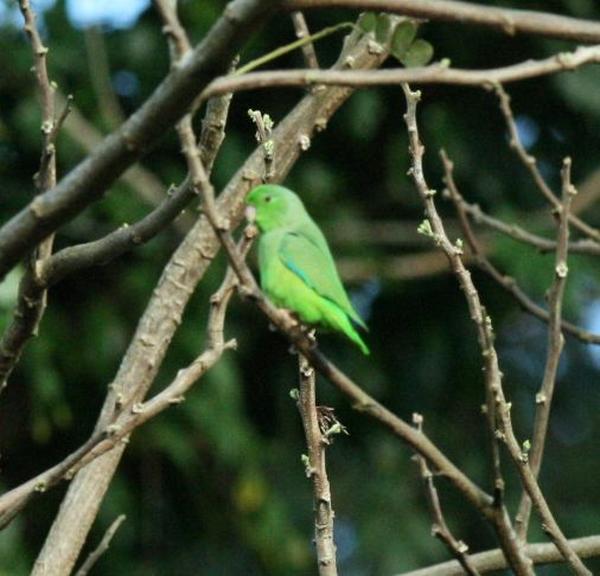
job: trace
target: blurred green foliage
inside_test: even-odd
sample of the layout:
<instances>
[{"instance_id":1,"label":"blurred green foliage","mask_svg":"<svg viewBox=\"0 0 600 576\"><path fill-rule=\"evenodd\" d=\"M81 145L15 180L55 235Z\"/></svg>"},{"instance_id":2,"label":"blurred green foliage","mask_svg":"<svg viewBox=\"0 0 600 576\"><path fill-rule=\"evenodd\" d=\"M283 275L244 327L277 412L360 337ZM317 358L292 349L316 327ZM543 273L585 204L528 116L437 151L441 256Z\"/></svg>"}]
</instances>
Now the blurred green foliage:
<instances>
[{"instance_id":1,"label":"blurred green foliage","mask_svg":"<svg viewBox=\"0 0 600 576\"><path fill-rule=\"evenodd\" d=\"M108 494L83 555L89 552L115 517L124 512L128 518L93 574L117 576L214 574L301 575L314 573L311 489L300 458L305 449L300 421L288 391L296 385L296 360L255 309L234 300L230 310L226 335L239 339L239 351L227 354L185 401L136 432ZM139 249L110 264L68 277L49 292L50 305L37 338L29 345L0 402L1 489L9 489L59 460L89 435L109 383L161 271L180 237L171 229ZM343 340L323 336L322 347L374 396L406 419L416 410L425 416L425 429L455 462L488 490L491 486L481 406L483 399L480 356L462 295L453 277L443 273L413 281L371 278L353 287L370 325L371 358L364 358ZM392 247L375 243L334 245L334 252L364 260L414 253L422 208L406 174L408 164L402 94L396 87L356 92L294 168L286 183L301 193L317 221L333 226L351 220L374 230L381 219L415 224L415 242ZM430 518L410 451L351 407L324 380L319 382L319 402L333 406L352 435L339 439L329 451L328 467L333 491L340 570L345 576L388 575L448 558L445 549L430 536ZM481 89L426 86L420 114L430 185L442 188L437 149L444 147L456 164L455 176L466 197L488 211L541 233L554 233L546 204L508 148L505 128L493 95ZM542 477L543 486L565 532L574 537L597 532L600 521L598 438L600 431L599 354L567 338ZM561 157L572 154L576 183L598 167L600 105L596 67L509 87L517 120L552 187L558 187ZM10 16L15 4L3 0L0 33L0 217L3 222L30 200L39 156L39 118L28 43ZM497 328L501 362L519 436L527 438L544 365L546 338L544 326L519 311L515 303L487 278L476 272L475 279ZM125 115L138 108L168 70L168 53L156 13L148 7L130 29L104 25L103 35L114 88ZM436 59L449 58L453 66L479 68L499 66L569 48L568 44L431 22L418 31L435 49ZM101 131L109 129L91 80L97 55L86 52L85 31L72 26L60 0L40 18L49 53L50 74L64 93L73 93L78 110ZM222 187L254 147L254 130L246 116L247 108L259 109L280 120L302 94L297 89L243 93L234 98L225 142L215 168L214 183ZM19 576L28 572L65 491L60 487L35 500L0 536L0 575ZM59 232L57 247L97 238L125 222L138 220L149 208L128 186L121 184ZM225 271L222 256L212 267L193 298L156 383L158 389L202 350L209 297ZM506 238L493 238L493 260L541 303L552 276L553 260ZM591 258L573 257L565 312L582 325L600 324L588 314L600 297L598 265ZM475 550L496 546L492 532L441 477L437 482L451 528ZM167 185L183 179L185 168L175 136L170 133L143 162ZM295 38L289 17L280 15L256 35L242 55L243 63ZM181 2L181 17L194 41L200 40L222 9L221 1ZM555 0L517 4L593 19L600 18L600 6L591 0ZM59 143L59 170L65 175L85 154L63 131ZM306 14L311 31L357 16L348 10L322 10ZM19 275L13 273L0 288L0 327L7 325ZM339 35L317 44L321 66L332 64L342 44ZM518 483L507 462L509 504L513 507L519 496ZM406 51L413 39L409 28L392 39L399 51ZM301 55L293 53L272 66L301 66ZM600 224L598 204L583 214L591 223ZM385 20L376 19L366 24L384 35ZM541 569L540 574L565 574L560 567ZM543 534L534 517L533 534L541 541ZM439 209L451 219L453 210L444 202Z\"/></svg>"}]
</instances>

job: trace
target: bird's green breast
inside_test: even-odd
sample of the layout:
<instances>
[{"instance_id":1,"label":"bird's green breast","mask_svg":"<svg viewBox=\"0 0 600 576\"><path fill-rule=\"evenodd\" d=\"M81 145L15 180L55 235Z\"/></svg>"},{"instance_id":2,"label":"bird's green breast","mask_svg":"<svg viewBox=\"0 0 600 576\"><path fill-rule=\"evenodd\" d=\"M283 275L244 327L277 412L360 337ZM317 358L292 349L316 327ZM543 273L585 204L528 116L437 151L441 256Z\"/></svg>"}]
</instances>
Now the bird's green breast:
<instances>
[{"instance_id":1,"label":"bird's green breast","mask_svg":"<svg viewBox=\"0 0 600 576\"><path fill-rule=\"evenodd\" d=\"M273 231L262 235L259 241L259 264L261 276L261 287L271 301L278 306L295 311L304 322L312 324L322 323L324 305L330 305L316 291L311 288L296 274L284 265L279 255L279 250L282 239L286 233L282 231Z\"/></svg>"}]
</instances>

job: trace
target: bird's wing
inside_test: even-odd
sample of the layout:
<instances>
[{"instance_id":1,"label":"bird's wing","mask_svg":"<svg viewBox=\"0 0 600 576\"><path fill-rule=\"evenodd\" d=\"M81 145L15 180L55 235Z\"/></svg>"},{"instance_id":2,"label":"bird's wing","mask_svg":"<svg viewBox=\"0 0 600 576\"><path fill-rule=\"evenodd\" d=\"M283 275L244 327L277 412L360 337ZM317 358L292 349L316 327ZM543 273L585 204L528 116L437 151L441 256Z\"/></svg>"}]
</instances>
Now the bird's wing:
<instances>
[{"instance_id":1,"label":"bird's wing","mask_svg":"<svg viewBox=\"0 0 600 576\"><path fill-rule=\"evenodd\" d=\"M363 321L353 308L338 275L333 259L326 246L324 248L318 241L313 241L305 235L289 231L282 239L279 250L279 256L284 265L301 279L321 296L333 302L358 324L366 328Z\"/></svg>"}]
</instances>

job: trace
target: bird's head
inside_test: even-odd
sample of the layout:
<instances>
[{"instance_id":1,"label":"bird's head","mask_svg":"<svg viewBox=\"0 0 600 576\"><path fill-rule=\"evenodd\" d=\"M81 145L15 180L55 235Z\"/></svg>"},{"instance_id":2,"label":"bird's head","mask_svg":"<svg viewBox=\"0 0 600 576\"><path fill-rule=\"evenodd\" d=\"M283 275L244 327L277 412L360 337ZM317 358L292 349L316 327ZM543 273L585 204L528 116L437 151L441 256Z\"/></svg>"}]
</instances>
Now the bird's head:
<instances>
[{"instance_id":1,"label":"bird's head","mask_svg":"<svg viewBox=\"0 0 600 576\"><path fill-rule=\"evenodd\" d=\"M249 210L247 210L247 215L250 219L254 219L257 225L262 232L267 232L274 229L287 227L296 223L298 219L305 211L303 204L299 197L292 191L282 186L276 185L266 184L255 187L249 194L246 199Z\"/></svg>"}]
</instances>

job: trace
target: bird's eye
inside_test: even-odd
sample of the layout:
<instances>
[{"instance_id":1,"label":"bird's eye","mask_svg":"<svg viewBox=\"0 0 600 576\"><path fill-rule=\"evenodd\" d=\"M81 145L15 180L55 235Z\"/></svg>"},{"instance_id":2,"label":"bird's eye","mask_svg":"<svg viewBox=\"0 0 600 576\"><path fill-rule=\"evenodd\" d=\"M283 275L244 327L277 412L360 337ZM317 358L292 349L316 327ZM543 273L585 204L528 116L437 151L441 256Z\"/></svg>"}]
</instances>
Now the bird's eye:
<instances>
[{"instance_id":1,"label":"bird's eye","mask_svg":"<svg viewBox=\"0 0 600 576\"><path fill-rule=\"evenodd\" d=\"M269 203L270 201L271 203L272 198L271 196L265 196L265 202Z\"/></svg>"}]
</instances>

